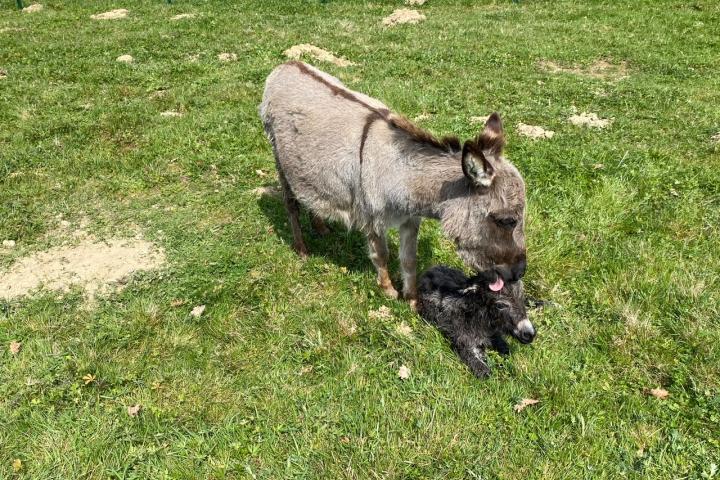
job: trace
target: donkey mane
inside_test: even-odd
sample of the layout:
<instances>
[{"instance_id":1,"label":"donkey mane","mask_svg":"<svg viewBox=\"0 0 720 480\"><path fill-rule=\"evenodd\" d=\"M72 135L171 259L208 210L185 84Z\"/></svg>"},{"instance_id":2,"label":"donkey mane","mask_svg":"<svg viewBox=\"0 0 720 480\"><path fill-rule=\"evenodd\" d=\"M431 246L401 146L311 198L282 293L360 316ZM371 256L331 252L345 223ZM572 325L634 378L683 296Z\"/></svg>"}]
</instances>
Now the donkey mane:
<instances>
[{"instance_id":1,"label":"donkey mane","mask_svg":"<svg viewBox=\"0 0 720 480\"><path fill-rule=\"evenodd\" d=\"M383 120L392 126L407 133L412 140L424 145L431 146L449 153L459 152L462 144L457 136L444 136L439 139L429 132L419 127L404 116L394 113L387 109L374 107L357 97L354 93L331 83L301 62L297 61L291 61L286 64L297 67L302 73L311 77L326 86L334 94L361 105L370 111L363 132L360 148L360 158L361 164L364 146L371 124L376 120Z\"/></svg>"}]
</instances>

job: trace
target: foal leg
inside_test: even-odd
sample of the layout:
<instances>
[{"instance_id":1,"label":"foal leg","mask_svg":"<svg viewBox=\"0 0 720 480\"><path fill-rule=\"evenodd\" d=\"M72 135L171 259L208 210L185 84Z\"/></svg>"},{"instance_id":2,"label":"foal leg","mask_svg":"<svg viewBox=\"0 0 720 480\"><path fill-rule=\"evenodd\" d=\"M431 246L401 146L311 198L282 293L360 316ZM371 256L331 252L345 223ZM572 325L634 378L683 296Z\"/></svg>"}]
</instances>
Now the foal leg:
<instances>
[{"instance_id":1,"label":"foal leg","mask_svg":"<svg viewBox=\"0 0 720 480\"><path fill-rule=\"evenodd\" d=\"M377 280L378 284L385 294L393 299L398 298L398 293L394 288L390 279L387 266L389 254L387 244L385 233L379 234L373 232L368 235L368 241L370 258L377 271Z\"/></svg>"},{"instance_id":2,"label":"foal leg","mask_svg":"<svg viewBox=\"0 0 720 480\"><path fill-rule=\"evenodd\" d=\"M491 375L491 371L487 362L487 358L483 347L461 343L456 344L453 344L453 348L461 359L469 368L474 375L479 378L485 378Z\"/></svg>"},{"instance_id":3,"label":"foal leg","mask_svg":"<svg viewBox=\"0 0 720 480\"><path fill-rule=\"evenodd\" d=\"M509 346L505 339L499 334L495 334L490 340L492 349L499 353L501 355L505 356L509 355L510 351Z\"/></svg>"},{"instance_id":4,"label":"foal leg","mask_svg":"<svg viewBox=\"0 0 720 480\"><path fill-rule=\"evenodd\" d=\"M278 174L283 192L283 198L288 215L289 221L293 236L293 248L302 259L306 259L308 255L308 251L303 239L302 233L299 220L299 203L291 190L282 170L278 169Z\"/></svg>"},{"instance_id":5,"label":"foal leg","mask_svg":"<svg viewBox=\"0 0 720 480\"><path fill-rule=\"evenodd\" d=\"M400 262L403 281L403 297L409 302L412 309L416 310L416 299L417 295L416 280L417 258L417 244L419 228L421 220L420 218L410 218L399 227L400 243Z\"/></svg>"}]
</instances>

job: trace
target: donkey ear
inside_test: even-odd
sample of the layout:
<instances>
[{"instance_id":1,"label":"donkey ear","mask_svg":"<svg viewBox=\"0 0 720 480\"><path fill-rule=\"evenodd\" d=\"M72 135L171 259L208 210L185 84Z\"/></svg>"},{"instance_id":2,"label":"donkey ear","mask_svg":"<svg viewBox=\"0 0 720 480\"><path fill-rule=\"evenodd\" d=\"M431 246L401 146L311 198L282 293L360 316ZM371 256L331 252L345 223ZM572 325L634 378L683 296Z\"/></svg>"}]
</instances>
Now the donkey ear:
<instances>
[{"instance_id":1,"label":"donkey ear","mask_svg":"<svg viewBox=\"0 0 720 480\"><path fill-rule=\"evenodd\" d=\"M472 183L478 186L489 187L492 183L494 176L494 169L490 163L483 154L481 149L476 140L469 140L464 143L462 153L462 168L465 175Z\"/></svg>"},{"instance_id":2,"label":"donkey ear","mask_svg":"<svg viewBox=\"0 0 720 480\"><path fill-rule=\"evenodd\" d=\"M501 155L505 144L505 137L501 119L498 113L494 112L487 118L483 131L480 135L478 141L482 149L491 151L495 155Z\"/></svg>"}]
</instances>

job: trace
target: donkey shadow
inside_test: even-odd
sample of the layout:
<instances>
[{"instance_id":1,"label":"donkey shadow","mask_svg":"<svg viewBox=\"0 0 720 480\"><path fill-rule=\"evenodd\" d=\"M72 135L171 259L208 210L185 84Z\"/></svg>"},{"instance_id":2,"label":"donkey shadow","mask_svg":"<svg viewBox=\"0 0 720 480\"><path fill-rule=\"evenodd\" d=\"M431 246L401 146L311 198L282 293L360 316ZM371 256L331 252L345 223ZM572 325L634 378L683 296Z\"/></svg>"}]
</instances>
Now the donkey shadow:
<instances>
[{"instance_id":1,"label":"donkey shadow","mask_svg":"<svg viewBox=\"0 0 720 480\"><path fill-rule=\"evenodd\" d=\"M311 257L322 257L340 267L344 267L353 272L374 272L374 268L369 258L368 253L367 239L362 233L355 230L348 230L344 225L334 222L326 222L331 232L321 237L312 229L308 212L302 207L300 219L303 236ZM275 234L291 249L293 238L283 200L278 196L262 195L258 201L258 205L271 223ZM430 239L420 235L418 242L418 273L431 266L433 246ZM398 243L390 236L387 241L390 252L389 268L394 274L392 280L397 289L401 284L399 272Z\"/></svg>"}]
</instances>

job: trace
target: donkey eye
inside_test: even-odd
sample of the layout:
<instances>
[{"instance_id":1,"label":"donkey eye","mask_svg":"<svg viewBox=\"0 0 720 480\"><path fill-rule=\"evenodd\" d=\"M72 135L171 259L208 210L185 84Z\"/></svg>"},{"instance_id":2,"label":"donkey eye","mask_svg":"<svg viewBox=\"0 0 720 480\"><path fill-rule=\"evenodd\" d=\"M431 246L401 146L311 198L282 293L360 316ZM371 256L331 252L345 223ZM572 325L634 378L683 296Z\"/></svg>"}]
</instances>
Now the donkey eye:
<instances>
[{"instance_id":1,"label":"donkey eye","mask_svg":"<svg viewBox=\"0 0 720 480\"><path fill-rule=\"evenodd\" d=\"M497 225L503 229L512 230L515 228L518 222L515 218L511 217L503 217L499 218L495 218L494 220Z\"/></svg>"}]
</instances>

